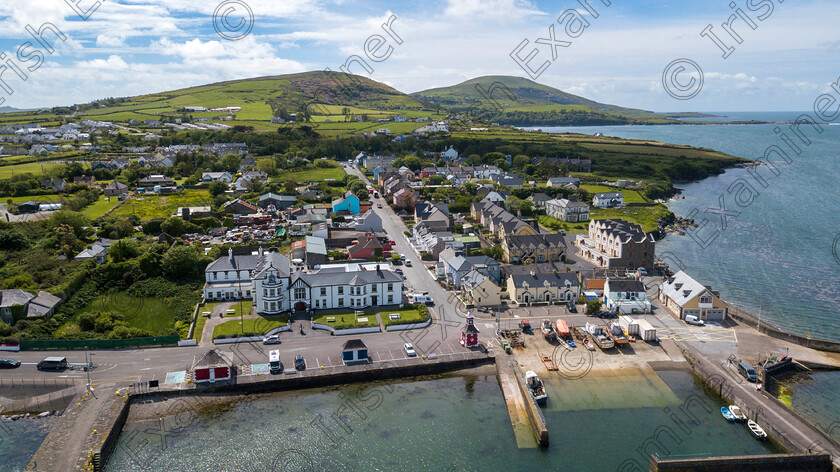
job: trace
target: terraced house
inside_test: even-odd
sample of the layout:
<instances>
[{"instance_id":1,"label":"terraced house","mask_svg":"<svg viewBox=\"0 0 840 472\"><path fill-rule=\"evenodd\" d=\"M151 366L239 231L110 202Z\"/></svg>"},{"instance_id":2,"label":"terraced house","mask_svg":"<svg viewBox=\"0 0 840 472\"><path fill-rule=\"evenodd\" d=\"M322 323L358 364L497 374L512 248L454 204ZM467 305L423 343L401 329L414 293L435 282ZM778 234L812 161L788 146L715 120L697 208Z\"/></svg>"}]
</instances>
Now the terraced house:
<instances>
[{"instance_id":1,"label":"terraced house","mask_svg":"<svg viewBox=\"0 0 840 472\"><path fill-rule=\"evenodd\" d=\"M580 286L576 274L568 272L539 273L532 271L526 274L511 274L507 280L507 290L511 300L518 305L525 306L536 304L559 304L578 299L580 295Z\"/></svg>"},{"instance_id":2,"label":"terraced house","mask_svg":"<svg viewBox=\"0 0 840 472\"><path fill-rule=\"evenodd\" d=\"M502 242L502 247L504 251L504 258L505 262L510 264L521 263L539 263L565 260L566 245L563 236L559 234L541 234L539 235L525 235L517 236L509 235L504 238Z\"/></svg>"}]
</instances>

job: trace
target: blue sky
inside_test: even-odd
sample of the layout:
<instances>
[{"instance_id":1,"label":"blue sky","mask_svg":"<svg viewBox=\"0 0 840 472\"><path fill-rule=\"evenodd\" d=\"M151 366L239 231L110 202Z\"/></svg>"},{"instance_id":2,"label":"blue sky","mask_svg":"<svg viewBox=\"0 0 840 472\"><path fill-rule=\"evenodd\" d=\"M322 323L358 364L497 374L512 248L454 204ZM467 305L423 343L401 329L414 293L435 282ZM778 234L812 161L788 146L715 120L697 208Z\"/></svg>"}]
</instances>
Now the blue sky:
<instances>
[{"instance_id":1,"label":"blue sky","mask_svg":"<svg viewBox=\"0 0 840 472\"><path fill-rule=\"evenodd\" d=\"M734 11L726 0L613 0L608 8L601 0L588 0L596 18L576 0L550 1L496 0L433 0L421 2L340 0L243 0L254 14L251 32L240 40L225 39L214 30L213 12L224 0L106 0L93 10L99 0L34 0L30 2L7 1L0 5L0 50L27 75L24 82L9 65L0 77L14 93L1 93L6 105L23 108L72 104L110 96L128 96L240 78L338 68L353 54L362 54L366 39L376 34L384 35L393 51L386 61L371 64L373 74L356 67L352 70L407 92L454 84L479 75L528 75L509 54L527 39L520 57L537 48L532 66L552 59L536 81L597 101L658 111L805 110L840 77L840 32L831 21L840 17L840 2L816 1L734 0L755 26L754 30L740 19L732 24L742 41L740 45L720 27ZM675 100L662 89L662 73L668 62L689 57L703 69L704 88L691 100ZM37 29L49 21L67 36L65 42L45 34L58 49L51 54L42 51L44 62L32 71L35 61L24 63L15 60L19 46L28 41L38 46L26 30L27 24ZM590 24L576 38L568 37L558 18L571 8ZM736 49L725 59L712 41L699 34L710 23L717 35ZM555 39L572 43L556 49L556 58L551 57L551 47L534 42L546 37L554 24ZM384 33L380 25L394 14L393 29L403 42L398 44ZM235 24L245 14L233 9L228 24ZM93 11L84 21L72 6L78 11Z\"/></svg>"}]
</instances>

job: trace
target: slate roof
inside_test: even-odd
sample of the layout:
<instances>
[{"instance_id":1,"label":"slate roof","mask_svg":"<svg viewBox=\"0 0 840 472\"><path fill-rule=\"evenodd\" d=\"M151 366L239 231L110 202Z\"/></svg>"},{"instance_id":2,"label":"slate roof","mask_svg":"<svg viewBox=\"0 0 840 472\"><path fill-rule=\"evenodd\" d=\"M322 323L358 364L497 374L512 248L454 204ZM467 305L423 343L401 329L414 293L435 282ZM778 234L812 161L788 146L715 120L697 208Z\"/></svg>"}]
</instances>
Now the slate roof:
<instances>
[{"instance_id":1,"label":"slate roof","mask_svg":"<svg viewBox=\"0 0 840 472\"><path fill-rule=\"evenodd\" d=\"M362 349L366 349L367 347L361 339L352 339L344 343L343 349L344 351Z\"/></svg>"},{"instance_id":2,"label":"slate roof","mask_svg":"<svg viewBox=\"0 0 840 472\"><path fill-rule=\"evenodd\" d=\"M629 279L608 279L605 285L605 291L608 284L609 287L609 292L645 292L645 286L641 281Z\"/></svg>"},{"instance_id":3,"label":"slate roof","mask_svg":"<svg viewBox=\"0 0 840 472\"><path fill-rule=\"evenodd\" d=\"M253 279L257 279L264 278L266 272L270 267L278 270L280 277L288 277L290 273L290 263L288 258L281 254L274 252L264 252L262 256L257 256L256 266L253 268L254 272Z\"/></svg>"},{"instance_id":4,"label":"slate roof","mask_svg":"<svg viewBox=\"0 0 840 472\"><path fill-rule=\"evenodd\" d=\"M596 224L598 225L599 230L607 232L608 235L612 235L618 237L623 241L631 239L635 241L642 241L647 235L640 225L631 223L621 219L607 219L605 220L597 220Z\"/></svg>"},{"instance_id":5,"label":"slate roof","mask_svg":"<svg viewBox=\"0 0 840 472\"><path fill-rule=\"evenodd\" d=\"M565 241L563 235L552 233L547 234L512 236L506 236L505 239L508 247L525 248L538 248L541 244L547 247L555 247L559 246L566 247Z\"/></svg>"},{"instance_id":6,"label":"slate roof","mask_svg":"<svg viewBox=\"0 0 840 472\"><path fill-rule=\"evenodd\" d=\"M232 362L228 359L218 350L214 348L210 350L203 356L195 360L193 366L193 370L200 368L232 367Z\"/></svg>"},{"instance_id":7,"label":"slate roof","mask_svg":"<svg viewBox=\"0 0 840 472\"><path fill-rule=\"evenodd\" d=\"M10 307L18 305L25 305L35 298L31 293L18 289L12 289L0 291L0 307Z\"/></svg>"},{"instance_id":8,"label":"slate roof","mask_svg":"<svg viewBox=\"0 0 840 472\"><path fill-rule=\"evenodd\" d=\"M547 281L551 287L565 286L567 281L573 286L579 285L576 275L568 272L560 273L552 273L516 274L510 276L516 288L522 288L526 282L529 287L542 287Z\"/></svg>"},{"instance_id":9,"label":"slate roof","mask_svg":"<svg viewBox=\"0 0 840 472\"><path fill-rule=\"evenodd\" d=\"M390 283L401 282L402 278L395 273L389 270L368 270L362 269L358 271L348 272L342 268L337 269L331 268L324 268L308 273L297 273L292 284L301 280L310 287L334 286L339 285L346 285L358 286L377 283Z\"/></svg>"},{"instance_id":10,"label":"slate roof","mask_svg":"<svg viewBox=\"0 0 840 472\"><path fill-rule=\"evenodd\" d=\"M692 278L683 271L679 272L662 284L662 292L680 306L693 299L697 296L705 292L712 293L711 289Z\"/></svg>"}]
</instances>

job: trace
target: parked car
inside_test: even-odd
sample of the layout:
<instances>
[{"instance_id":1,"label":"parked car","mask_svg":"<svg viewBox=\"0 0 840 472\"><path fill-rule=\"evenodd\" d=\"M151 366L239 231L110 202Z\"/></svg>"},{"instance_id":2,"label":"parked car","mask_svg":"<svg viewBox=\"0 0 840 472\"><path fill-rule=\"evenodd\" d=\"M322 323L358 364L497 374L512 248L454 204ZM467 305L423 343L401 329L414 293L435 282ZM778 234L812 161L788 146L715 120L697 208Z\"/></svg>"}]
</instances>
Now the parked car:
<instances>
[{"instance_id":1,"label":"parked car","mask_svg":"<svg viewBox=\"0 0 840 472\"><path fill-rule=\"evenodd\" d=\"M280 344L281 342L279 335L270 335L272 336L268 336L263 339L263 344L266 345L276 344Z\"/></svg>"},{"instance_id":2,"label":"parked car","mask_svg":"<svg viewBox=\"0 0 840 472\"><path fill-rule=\"evenodd\" d=\"M279 350L272 350L269 354L269 368L271 374L278 374L284 371L283 365L280 359L280 355Z\"/></svg>"},{"instance_id":3,"label":"parked car","mask_svg":"<svg viewBox=\"0 0 840 472\"><path fill-rule=\"evenodd\" d=\"M749 382L757 382L758 379L757 374L753 367L749 364L745 362L741 361L738 365L738 372Z\"/></svg>"},{"instance_id":4,"label":"parked car","mask_svg":"<svg viewBox=\"0 0 840 472\"><path fill-rule=\"evenodd\" d=\"M412 266L411 260L406 259L405 262L405 266L410 267Z\"/></svg>"},{"instance_id":5,"label":"parked car","mask_svg":"<svg viewBox=\"0 0 840 472\"><path fill-rule=\"evenodd\" d=\"M407 356L410 357L414 357L416 356L416 352L414 348L411 343L405 343L404 346L404 350Z\"/></svg>"},{"instance_id":6,"label":"parked car","mask_svg":"<svg viewBox=\"0 0 840 472\"><path fill-rule=\"evenodd\" d=\"M0 359L0 368L16 368L20 366L20 361L8 358L2 358L4 359Z\"/></svg>"},{"instance_id":7,"label":"parked car","mask_svg":"<svg viewBox=\"0 0 840 472\"><path fill-rule=\"evenodd\" d=\"M480 307L479 306L478 311L484 313L489 313L489 309L486 307Z\"/></svg>"},{"instance_id":8,"label":"parked car","mask_svg":"<svg viewBox=\"0 0 840 472\"><path fill-rule=\"evenodd\" d=\"M570 313L577 313L577 311L575 303L570 301L568 305L568 309Z\"/></svg>"},{"instance_id":9,"label":"parked car","mask_svg":"<svg viewBox=\"0 0 840 472\"><path fill-rule=\"evenodd\" d=\"M405 275L404 274L404 273L401 268L400 270L399 268L397 269L395 269L395 273L401 276Z\"/></svg>"},{"instance_id":10,"label":"parked car","mask_svg":"<svg viewBox=\"0 0 840 472\"><path fill-rule=\"evenodd\" d=\"M696 316L692 315L686 315L685 318L685 322L688 324L699 326L704 326L705 322Z\"/></svg>"},{"instance_id":11,"label":"parked car","mask_svg":"<svg viewBox=\"0 0 840 472\"><path fill-rule=\"evenodd\" d=\"M378 203L377 206L378 209L382 209L383 207L381 203Z\"/></svg>"},{"instance_id":12,"label":"parked car","mask_svg":"<svg viewBox=\"0 0 840 472\"><path fill-rule=\"evenodd\" d=\"M294 362L295 364L295 368L298 370L305 370L306 366L305 361L302 355L297 355Z\"/></svg>"},{"instance_id":13,"label":"parked car","mask_svg":"<svg viewBox=\"0 0 840 472\"><path fill-rule=\"evenodd\" d=\"M646 268L642 267L641 266L638 270L640 276L647 276L648 274Z\"/></svg>"}]
</instances>

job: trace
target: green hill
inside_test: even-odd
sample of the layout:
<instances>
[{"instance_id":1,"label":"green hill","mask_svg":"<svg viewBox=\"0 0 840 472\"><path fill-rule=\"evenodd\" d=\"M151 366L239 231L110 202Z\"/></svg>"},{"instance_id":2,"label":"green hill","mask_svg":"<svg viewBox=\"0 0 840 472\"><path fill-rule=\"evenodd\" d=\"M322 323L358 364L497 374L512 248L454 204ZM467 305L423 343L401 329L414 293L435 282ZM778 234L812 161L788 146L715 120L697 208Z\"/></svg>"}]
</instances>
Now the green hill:
<instances>
[{"instance_id":1,"label":"green hill","mask_svg":"<svg viewBox=\"0 0 840 472\"><path fill-rule=\"evenodd\" d=\"M188 114L194 119L203 118L213 119L228 113L216 111L185 111L184 107L202 107L207 108L242 107L234 113L234 122L266 122L276 115L289 119L289 114L308 115L310 120L316 122L348 122L363 116L369 120L398 115L418 115L429 116L429 112L423 112L424 104L415 98L366 77L320 71L228 81L176 90L127 98L109 98L84 105L82 114L84 118L108 121L125 122L131 120L165 119L169 116Z\"/></svg>"},{"instance_id":2,"label":"green hill","mask_svg":"<svg viewBox=\"0 0 840 472\"><path fill-rule=\"evenodd\" d=\"M671 123L676 122L663 114L599 103L524 78L508 76L486 76L472 79L450 87L436 88L414 93L413 96L426 102L447 109L468 113L497 123L527 126L600 125Z\"/></svg>"}]
</instances>

